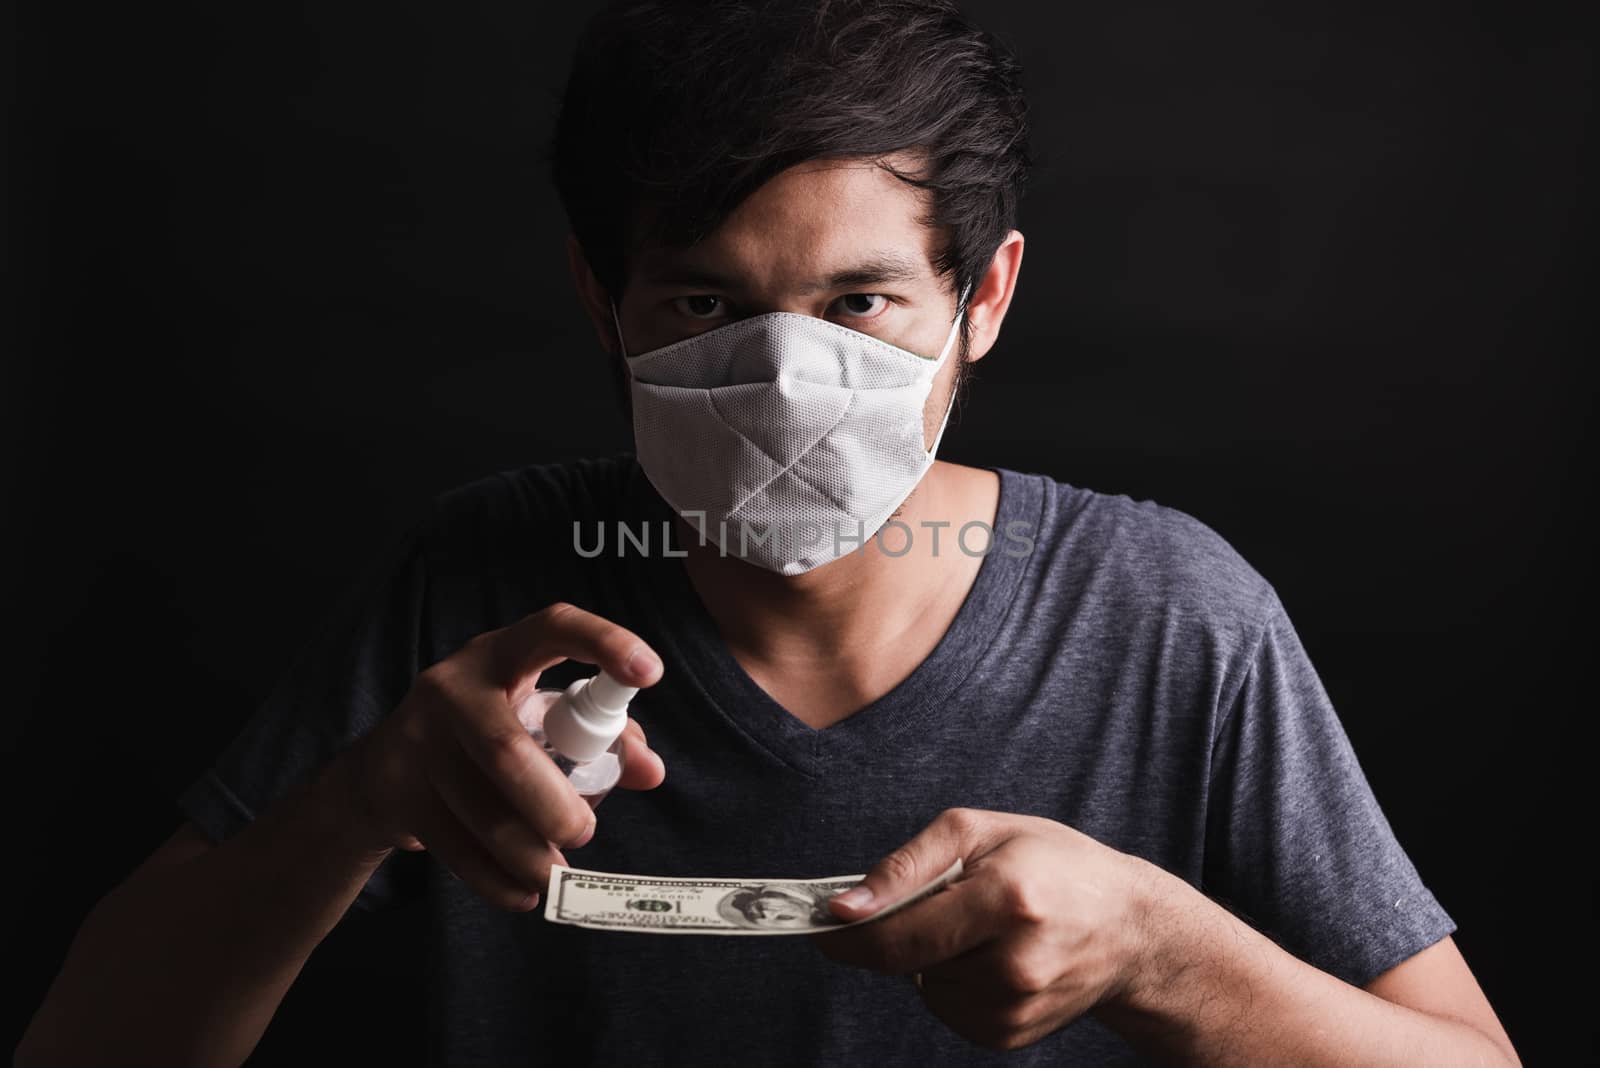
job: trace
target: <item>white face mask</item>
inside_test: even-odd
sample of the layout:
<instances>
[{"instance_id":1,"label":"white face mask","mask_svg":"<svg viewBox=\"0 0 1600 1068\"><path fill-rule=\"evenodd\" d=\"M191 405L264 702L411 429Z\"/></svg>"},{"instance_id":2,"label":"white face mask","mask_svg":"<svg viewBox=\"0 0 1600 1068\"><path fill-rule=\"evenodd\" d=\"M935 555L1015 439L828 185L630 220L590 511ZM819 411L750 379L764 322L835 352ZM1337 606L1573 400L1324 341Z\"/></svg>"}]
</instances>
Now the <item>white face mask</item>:
<instances>
[{"instance_id":1,"label":"white face mask","mask_svg":"<svg viewBox=\"0 0 1600 1068\"><path fill-rule=\"evenodd\" d=\"M951 410L948 404L932 448L924 448L924 410L935 376L954 347L965 307L965 294L940 354L932 360L825 319L779 311L748 317L647 353L625 358L631 374L636 456L648 478L667 503L724 553L787 576L804 573L864 544L908 496L931 465ZM623 332L612 304L619 340Z\"/></svg>"}]
</instances>

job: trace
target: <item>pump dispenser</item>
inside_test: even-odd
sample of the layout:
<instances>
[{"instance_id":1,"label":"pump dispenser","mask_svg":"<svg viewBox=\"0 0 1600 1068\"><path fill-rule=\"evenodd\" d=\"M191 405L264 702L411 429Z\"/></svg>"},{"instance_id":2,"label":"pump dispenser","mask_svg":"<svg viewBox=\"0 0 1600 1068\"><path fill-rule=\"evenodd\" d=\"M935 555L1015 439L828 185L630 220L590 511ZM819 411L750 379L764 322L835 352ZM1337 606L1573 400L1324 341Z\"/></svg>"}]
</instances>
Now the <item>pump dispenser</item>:
<instances>
[{"instance_id":1,"label":"pump dispenser","mask_svg":"<svg viewBox=\"0 0 1600 1068\"><path fill-rule=\"evenodd\" d=\"M620 738L628 719L628 706L639 688L621 684L602 671L593 677L574 681L566 690L540 689L518 710L521 721L591 807L596 807L620 778L622 755Z\"/></svg>"}]
</instances>

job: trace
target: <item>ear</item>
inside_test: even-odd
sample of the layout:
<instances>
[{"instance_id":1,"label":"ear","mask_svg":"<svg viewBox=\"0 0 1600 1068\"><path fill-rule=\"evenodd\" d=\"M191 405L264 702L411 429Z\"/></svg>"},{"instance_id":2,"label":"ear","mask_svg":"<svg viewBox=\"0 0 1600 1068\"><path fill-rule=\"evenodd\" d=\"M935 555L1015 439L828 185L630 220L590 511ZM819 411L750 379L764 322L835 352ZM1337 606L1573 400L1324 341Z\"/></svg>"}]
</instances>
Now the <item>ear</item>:
<instances>
[{"instance_id":1,"label":"ear","mask_svg":"<svg viewBox=\"0 0 1600 1068\"><path fill-rule=\"evenodd\" d=\"M1024 247L1024 237L1019 231L1011 230L1001 242L987 270L978 283L967 308L972 330L968 362L975 362L988 352L997 339L1001 324L1010 305L1020 271Z\"/></svg>"},{"instance_id":2,"label":"ear","mask_svg":"<svg viewBox=\"0 0 1600 1068\"><path fill-rule=\"evenodd\" d=\"M601 345L606 351L614 355L620 353L621 347L612 317L609 295L596 277L575 235L569 233L566 239L567 256L570 270L581 302L595 330Z\"/></svg>"}]
</instances>

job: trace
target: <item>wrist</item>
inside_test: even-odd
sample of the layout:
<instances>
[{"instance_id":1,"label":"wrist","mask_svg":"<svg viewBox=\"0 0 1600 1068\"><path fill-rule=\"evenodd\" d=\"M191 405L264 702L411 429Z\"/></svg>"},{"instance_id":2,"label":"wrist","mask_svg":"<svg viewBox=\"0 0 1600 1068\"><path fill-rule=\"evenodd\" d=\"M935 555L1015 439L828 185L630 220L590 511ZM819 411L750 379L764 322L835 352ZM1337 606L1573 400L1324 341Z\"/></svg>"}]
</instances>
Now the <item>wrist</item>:
<instances>
[{"instance_id":1,"label":"wrist","mask_svg":"<svg viewBox=\"0 0 1600 1068\"><path fill-rule=\"evenodd\" d=\"M317 826L338 843L339 847L353 856L370 861L375 865L391 853L394 845L391 837L384 831L354 773L350 749L325 764L308 788L306 800L313 810L313 818Z\"/></svg>"},{"instance_id":2,"label":"wrist","mask_svg":"<svg viewBox=\"0 0 1600 1068\"><path fill-rule=\"evenodd\" d=\"M1194 905L1199 893L1182 880L1142 858L1130 857L1132 868L1129 881L1130 923L1119 983L1099 1007L1108 1014L1144 1018L1160 1017L1171 992L1185 980L1184 973L1202 964L1202 955L1193 949L1199 915Z\"/></svg>"},{"instance_id":3,"label":"wrist","mask_svg":"<svg viewBox=\"0 0 1600 1068\"><path fill-rule=\"evenodd\" d=\"M1252 971L1255 954L1248 951L1262 940L1188 882L1142 860L1134 883L1135 947L1120 988L1093 1009L1094 1015L1140 1050L1184 1062L1196 1060L1208 1035L1238 1019L1241 1008L1260 986L1262 976Z\"/></svg>"}]
</instances>

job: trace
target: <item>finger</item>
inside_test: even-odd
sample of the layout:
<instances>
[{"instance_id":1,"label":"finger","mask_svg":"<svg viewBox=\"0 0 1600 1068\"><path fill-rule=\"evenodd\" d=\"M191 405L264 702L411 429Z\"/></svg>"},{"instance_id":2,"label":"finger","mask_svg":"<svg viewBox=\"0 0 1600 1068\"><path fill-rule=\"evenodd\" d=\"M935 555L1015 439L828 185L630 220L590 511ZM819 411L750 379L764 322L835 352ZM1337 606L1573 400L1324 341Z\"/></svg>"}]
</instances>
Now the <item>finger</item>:
<instances>
[{"instance_id":1,"label":"finger","mask_svg":"<svg viewBox=\"0 0 1600 1068\"><path fill-rule=\"evenodd\" d=\"M489 784L517 816L547 840L558 845L576 844L594 822L593 809L583 800L548 755L523 726L500 691L478 692L470 698L457 699L449 722L456 741Z\"/></svg>"},{"instance_id":2,"label":"finger","mask_svg":"<svg viewBox=\"0 0 1600 1068\"><path fill-rule=\"evenodd\" d=\"M429 780L462 827L473 836L484 852L521 887L545 886L556 852L550 842L517 816L484 779L476 766L458 751L447 749L426 771Z\"/></svg>"},{"instance_id":3,"label":"finger","mask_svg":"<svg viewBox=\"0 0 1600 1068\"><path fill-rule=\"evenodd\" d=\"M652 685L663 671L661 659L642 639L624 627L563 601L536 612L499 631L491 632L491 670L494 682L506 691L514 707L536 687L539 672L567 657L595 665L622 683L640 687Z\"/></svg>"},{"instance_id":4,"label":"finger","mask_svg":"<svg viewBox=\"0 0 1600 1068\"><path fill-rule=\"evenodd\" d=\"M886 974L902 975L922 972L994 940L1004 932L1005 918L992 882L981 873L952 882L941 891L882 920L859 926L813 936L822 952L836 961Z\"/></svg>"},{"instance_id":5,"label":"finger","mask_svg":"<svg viewBox=\"0 0 1600 1068\"><path fill-rule=\"evenodd\" d=\"M618 785L624 789L645 790L659 786L665 777L665 767L661 757L648 747L642 728L631 718L623 733L622 770Z\"/></svg>"},{"instance_id":6,"label":"finger","mask_svg":"<svg viewBox=\"0 0 1600 1068\"><path fill-rule=\"evenodd\" d=\"M501 868L482 848L445 805L436 799L417 819L417 836L426 849L484 900L506 911L528 911L538 904L540 887L523 885Z\"/></svg>"},{"instance_id":7,"label":"finger","mask_svg":"<svg viewBox=\"0 0 1600 1068\"><path fill-rule=\"evenodd\" d=\"M1012 1005L1051 992L1072 968L1052 946L1044 945L1028 934L1011 931L989 940L958 956L928 967L924 973L925 985L935 986L944 991L955 990L969 1003L985 1009Z\"/></svg>"},{"instance_id":8,"label":"finger","mask_svg":"<svg viewBox=\"0 0 1600 1068\"><path fill-rule=\"evenodd\" d=\"M629 717L624 728L624 736L637 744L648 747L648 741L643 727L636 719Z\"/></svg>"},{"instance_id":9,"label":"finger","mask_svg":"<svg viewBox=\"0 0 1600 1068\"><path fill-rule=\"evenodd\" d=\"M1039 1040L1061 1023L1051 1015L1052 1001L1047 995L1020 995L999 991L959 979L953 980L941 971L924 973L920 990L923 1001L934 1014L959 1035L981 1046L1001 1050L1017 1049Z\"/></svg>"},{"instance_id":10,"label":"finger","mask_svg":"<svg viewBox=\"0 0 1600 1068\"><path fill-rule=\"evenodd\" d=\"M468 684L442 691L446 706L440 718L450 725L450 734L516 816L558 847L576 845L594 822L594 813L538 743L534 741L499 687Z\"/></svg>"},{"instance_id":11,"label":"finger","mask_svg":"<svg viewBox=\"0 0 1600 1068\"><path fill-rule=\"evenodd\" d=\"M848 921L863 919L935 879L958 858L969 864L1011 833L994 814L975 809L953 808L942 813L913 838L886 856L868 872L860 885L830 899L829 904L834 914Z\"/></svg>"}]
</instances>

